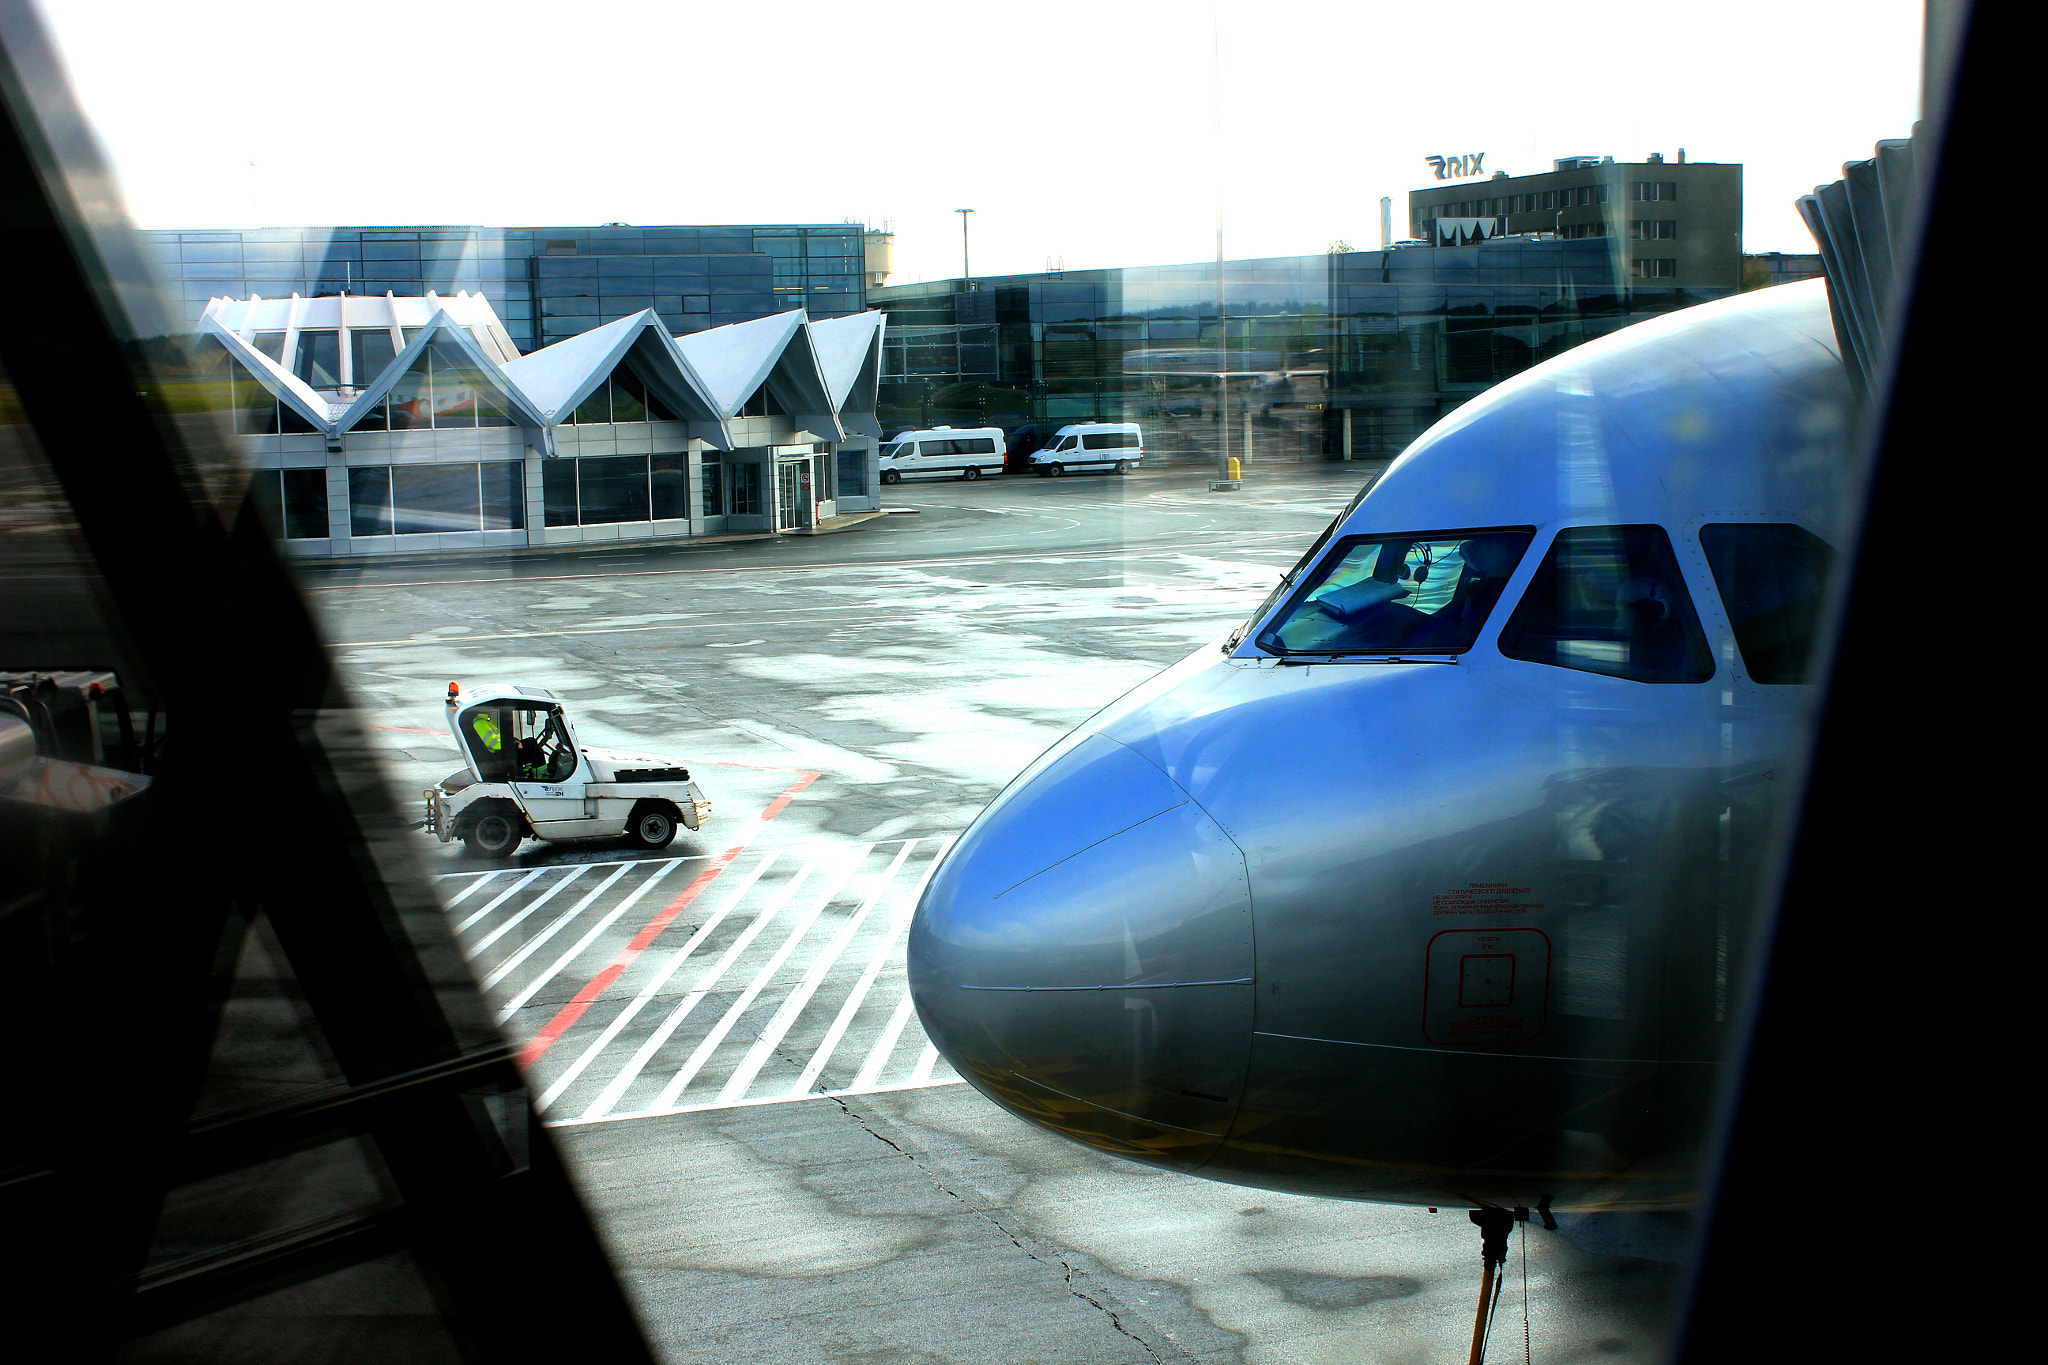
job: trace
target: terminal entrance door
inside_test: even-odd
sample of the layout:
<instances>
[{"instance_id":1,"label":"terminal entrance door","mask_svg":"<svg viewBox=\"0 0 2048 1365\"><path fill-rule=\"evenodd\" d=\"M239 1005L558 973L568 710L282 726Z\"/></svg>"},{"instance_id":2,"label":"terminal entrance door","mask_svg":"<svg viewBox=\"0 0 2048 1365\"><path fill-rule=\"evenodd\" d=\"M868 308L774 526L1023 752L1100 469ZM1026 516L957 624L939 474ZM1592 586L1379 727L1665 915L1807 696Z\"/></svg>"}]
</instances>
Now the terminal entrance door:
<instances>
[{"instance_id":1,"label":"terminal entrance door","mask_svg":"<svg viewBox=\"0 0 2048 1365\"><path fill-rule=\"evenodd\" d=\"M798 529L810 524L812 492L808 460L781 462L777 468L777 526L781 530Z\"/></svg>"}]
</instances>

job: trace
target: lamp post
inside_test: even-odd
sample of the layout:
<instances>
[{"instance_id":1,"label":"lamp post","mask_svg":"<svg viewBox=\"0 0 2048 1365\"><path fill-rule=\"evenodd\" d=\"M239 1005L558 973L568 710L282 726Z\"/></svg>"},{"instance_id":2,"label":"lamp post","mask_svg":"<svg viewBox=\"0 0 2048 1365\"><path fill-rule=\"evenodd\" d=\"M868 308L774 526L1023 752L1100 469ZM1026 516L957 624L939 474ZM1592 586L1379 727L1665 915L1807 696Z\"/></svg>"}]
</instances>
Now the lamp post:
<instances>
[{"instance_id":1,"label":"lamp post","mask_svg":"<svg viewBox=\"0 0 2048 1365\"><path fill-rule=\"evenodd\" d=\"M972 277L969 261L968 216L976 210L970 209L960 209L955 211L961 215L962 223L963 271L962 278L966 279Z\"/></svg>"}]
</instances>

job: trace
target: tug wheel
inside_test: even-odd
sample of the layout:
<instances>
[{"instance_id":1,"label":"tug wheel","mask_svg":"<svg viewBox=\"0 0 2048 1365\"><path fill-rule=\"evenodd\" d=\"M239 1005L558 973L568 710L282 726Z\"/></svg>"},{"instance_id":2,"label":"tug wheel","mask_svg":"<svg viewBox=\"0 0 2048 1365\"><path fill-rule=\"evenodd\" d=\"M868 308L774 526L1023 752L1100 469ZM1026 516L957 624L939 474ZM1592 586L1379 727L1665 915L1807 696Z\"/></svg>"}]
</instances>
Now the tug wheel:
<instances>
[{"instance_id":1,"label":"tug wheel","mask_svg":"<svg viewBox=\"0 0 2048 1365\"><path fill-rule=\"evenodd\" d=\"M523 822L516 809L494 803L476 814L463 833L464 842L475 853L489 857L506 857L514 853L524 837Z\"/></svg>"},{"instance_id":2,"label":"tug wheel","mask_svg":"<svg viewBox=\"0 0 2048 1365\"><path fill-rule=\"evenodd\" d=\"M679 822L675 808L666 802L646 801L636 806L627 824L627 842L638 848L653 850L665 847L675 838Z\"/></svg>"}]
</instances>

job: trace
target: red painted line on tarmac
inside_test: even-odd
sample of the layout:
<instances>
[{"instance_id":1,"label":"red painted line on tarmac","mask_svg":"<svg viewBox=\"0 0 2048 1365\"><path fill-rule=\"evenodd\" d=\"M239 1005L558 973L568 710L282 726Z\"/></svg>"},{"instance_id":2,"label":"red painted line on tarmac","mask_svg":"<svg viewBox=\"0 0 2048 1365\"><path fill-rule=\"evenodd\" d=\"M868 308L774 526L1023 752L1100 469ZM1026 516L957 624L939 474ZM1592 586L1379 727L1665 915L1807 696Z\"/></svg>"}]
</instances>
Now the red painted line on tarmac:
<instances>
[{"instance_id":1,"label":"red painted line on tarmac","mask_svg":"<svg viewBox=\"0 0 2048 1365\"><path fill-rule=\"evenodd\" d=\"M403 727L372 725L367 728L380 731L417 734L435 736L446 736L446 731L422 729Z\"/></svg>"},{"instance_id":2,"label":"red painted line on tarmac","mask_svg":"<svg viewBox=\"0 0 2048 1365\"><path fill-rule=\"evenodd\" d=\"M587 1010L697 897L744 851L746 844L737 844L716 856L674 899L656 914L602 971L590 980L522 1049L517 1060L521 1068L530 1068ZM764 809L758 818L764 823L776 817L788 803L823 775L817 771L804 771L802 776Z\"/></svg>"}]
</instances>

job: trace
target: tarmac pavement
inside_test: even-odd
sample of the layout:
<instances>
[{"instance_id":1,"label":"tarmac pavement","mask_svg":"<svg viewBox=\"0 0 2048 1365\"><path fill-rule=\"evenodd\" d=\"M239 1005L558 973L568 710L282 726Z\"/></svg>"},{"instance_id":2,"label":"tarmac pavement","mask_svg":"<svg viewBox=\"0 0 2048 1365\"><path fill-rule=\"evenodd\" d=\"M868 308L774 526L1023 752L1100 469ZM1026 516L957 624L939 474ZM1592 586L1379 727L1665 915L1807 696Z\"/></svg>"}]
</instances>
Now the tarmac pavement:
<instances>
[{"instance_id":1,"label":"tarmac pavement","mask_svg":"<svg viewBox=\"0 0 2048 1365\"><path fill-rule=\"evenodd\" d=\"M1209 493L1205 465L1108 476L892 485L889 514L834 536L307 566L306 582L404 803L461 764L441 706L448 680L538 683L566 697L583 742L680 757L716 805L710 822L654 855L610 845L528 845L497 864L420 836L460 939L515 1045L654 1338L673 1361L1053 1365L1180 1360L1304 1364L1464 1360L1479 1275L1479 1234L1459 1212L1338 1203L1248 1190L1117 1162L1021 1124L958 1081L921 1036L902 983L902 931L922 877L986 801L1046 746L1105 703L1241 620L1379 465L1255 466L1240 493ZM1656 1360L1679 1278L1682 1222L1606 1217L1518 1233L1490 1360L1523 1356L1543 1362Z\"/></svg>"}]
</instances>

